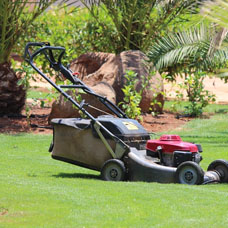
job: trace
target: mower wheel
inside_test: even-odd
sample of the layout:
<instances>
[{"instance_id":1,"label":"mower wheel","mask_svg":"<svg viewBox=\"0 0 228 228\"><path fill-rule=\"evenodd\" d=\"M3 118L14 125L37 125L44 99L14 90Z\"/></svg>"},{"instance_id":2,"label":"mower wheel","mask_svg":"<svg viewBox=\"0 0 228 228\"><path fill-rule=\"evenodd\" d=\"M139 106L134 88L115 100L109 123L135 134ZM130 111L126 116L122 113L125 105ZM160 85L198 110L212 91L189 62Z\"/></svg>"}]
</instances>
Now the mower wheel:
<instances>
[{"instance_id":1,"label":"mower wheel","mask_svg":"<svg viewBox=\"0 0 228 228\"><path fill-rule=\"evenodd\" d=\"M200 166L196 163L191 161L188 161L181 163L178 167L175 174L175 178L177 183L192 185L199 185L203 183L204 179L204 172Z\"/></svg>"},{"instance_id":2,"label":"mower wheel","mask_svg":"<svg viewBox=\"0 0 228 228\"><path fill-rule=\"evenodd\" d=\"M227 183L228 181L228 161L220 159L213 161L208 167L207 171L217 171L217 173L218 173L220 177L220 181L223 183Z\"/></svg>"},{"instance_id":3,"label":"mower wheel","mask_svg":"<svg viewBox=\"0 0 228 228\"><path fill-rule=\"evenodd\" d=\"M126 173L126 169L124 164L121 160L115 159L110 159L105 162L101 170L101 177L103 180L110 181L121 181L125 180Z\"/></svg>"}]
</instances>

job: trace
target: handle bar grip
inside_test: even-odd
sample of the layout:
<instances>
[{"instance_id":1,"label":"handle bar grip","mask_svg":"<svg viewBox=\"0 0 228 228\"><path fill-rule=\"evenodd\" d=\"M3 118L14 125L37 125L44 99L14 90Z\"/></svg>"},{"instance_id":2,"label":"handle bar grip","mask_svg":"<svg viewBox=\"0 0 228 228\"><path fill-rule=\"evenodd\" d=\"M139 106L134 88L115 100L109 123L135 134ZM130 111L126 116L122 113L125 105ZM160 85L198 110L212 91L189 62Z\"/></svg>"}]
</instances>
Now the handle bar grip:
<instances>
[{"instance_id":1,"label":"handle bar grip","mask_svg":"<svg viewBox=\"0 0 228 228\"><path fill-rule=\"evenodd\" d=\"M38 47L37 46L43 47L45 45L49 45L50 47L50 44L49 43L39 42L30 42L26 44L24 55L24 59L26 60L30 60L31 56L31 54L29 50L30 47L36 47L34 46ZM29 56L29 59L27 59L27 56Z\"/></svg>"},{"instance_id":2,"label":"handle bar grip","mask_svg":"<svg viewBox=\"0 0 228 228\"><path fill-rule=\"evenodd\" d=\"M52 65L59 64L61 63L61 59L63 56L65 52L65 48L61 47L58 47L50 46L50 43L46 42L30 42L26 44L24 56L25 60L31 63L33 62L34 56L35 58L38 54L43 53L45 54L45 56ZM56 62L53 55L52 50L60 50L61 52L58 58L58 62ZM32 47L41 47L41 48L37 50L33 53L30 53L29 48ZM46 50L50 51L49 52L49 56L47 56ZM29 56L29 58L26 57Z\"/></svg>"}]
</instances>

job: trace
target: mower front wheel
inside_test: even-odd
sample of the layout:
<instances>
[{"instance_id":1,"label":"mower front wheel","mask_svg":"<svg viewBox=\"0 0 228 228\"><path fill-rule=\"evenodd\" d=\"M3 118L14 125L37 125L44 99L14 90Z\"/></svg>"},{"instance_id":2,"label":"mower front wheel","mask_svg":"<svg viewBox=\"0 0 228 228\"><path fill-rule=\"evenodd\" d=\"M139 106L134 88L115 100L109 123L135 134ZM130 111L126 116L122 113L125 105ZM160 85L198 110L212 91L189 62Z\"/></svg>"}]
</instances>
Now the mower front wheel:
<instances>
[{"instance_id":1,"label":"mower front wheel","mask_svg":"<svg viewBox=\"0 0 228 228\"><path fill-rule=\"evenodd\" d=\"M228 181L228 161L222 159L218 159L218 160L213 161L208 167L207 171L217 171L218 175L219 173L220 178L220 182L223 183L227 183Z\"/></svg>"},{"instance_id":2,"label":"mower front wheel","mask_svg":"<svg viewBox=\"0 0 228 228\"><path fill-rule=\"evenodd\" d=\"M191 161L186 161L188 162L184 162L180 165L178 167L176 171L175 178L177 183L192 185L199 185L203 183L204 179L204 172L200 166L196 163Z\"/></svg>"},{"instance_id":3,"label":"mower front wheel","mask_svg":"<svg viewBox=\"0 0 228 228\"><path fill-rule=\"evenodd\" d=\"M124 164L121 160L115 159L110 159L105 162L101 170L101 177L103 180L110 181L121 181L125 180L126 174L126 169Z\"/></svg>"}]
</instances>

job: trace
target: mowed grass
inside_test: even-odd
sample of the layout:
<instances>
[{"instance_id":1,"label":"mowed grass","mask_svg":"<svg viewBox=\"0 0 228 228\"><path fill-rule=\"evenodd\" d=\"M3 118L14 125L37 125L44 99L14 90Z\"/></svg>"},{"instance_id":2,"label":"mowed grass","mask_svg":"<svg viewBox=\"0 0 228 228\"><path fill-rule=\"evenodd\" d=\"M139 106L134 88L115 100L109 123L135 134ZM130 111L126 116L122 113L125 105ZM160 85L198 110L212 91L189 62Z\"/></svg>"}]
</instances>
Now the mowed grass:
<instances>
[{"instance_id":1,"label":"mowed grass","mask_svg":"<svg viewBox=\"0 0 228 228\"><path fill-rule=\"evenodd\" d=\"M176 184L166 184L135 182L104 182L98 178L100 173L61 162L53 160L47 152L52 136L27 134L13 135L1 135L0 136L0 212L0 227L102 227L224 227L228 227L228 184L216 184L196 186L191 186ZM181 131L167 133L177 133L185 140L202 144L204 150L203 155L202 167L206 169L209 163L214 160L220 158L228 159L228 115L215 115L210 119L196 119L187 124Z\"/></svg>"},{"instance_id":2,"label":"mowed grass","mask_svg":"<svg viewBox=\"0 0 228 228\"><path fill-rule=\"evenodd\" d=\"M48 92L42 92L37 90L33 88L32 88L28 90L27 94L27 98L38 99L47 99L47 98L49 94Z\"/></svg>"},{"instance_id":3,"label":"mowed grass","mask_svg":"<svg viewBox=\"0 0 228 228\"><path fill-rule=\"evenodd\" d=\"M203 111L205 113L222 113L220 114L228 113L228 105L226 104L210 104L204 108ZM185 110L185 106L187 106L191 103L187 101L182 101L174 107L176 107L176 112L181 113L183 113ZM174 101L165 101L164 108L164 110L169 111L171 110L172 112L172 106L176 104L175 103Z\"/></svg>"}]
</instances>

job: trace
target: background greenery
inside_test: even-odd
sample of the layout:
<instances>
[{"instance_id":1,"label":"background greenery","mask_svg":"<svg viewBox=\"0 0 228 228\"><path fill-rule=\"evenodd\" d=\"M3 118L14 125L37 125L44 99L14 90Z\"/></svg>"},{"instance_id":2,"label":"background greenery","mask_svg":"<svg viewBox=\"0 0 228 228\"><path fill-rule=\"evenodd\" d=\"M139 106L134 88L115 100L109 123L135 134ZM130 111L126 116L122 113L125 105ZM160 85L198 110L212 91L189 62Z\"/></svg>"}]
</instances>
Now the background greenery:
<instances>
[{"instance_id":1,"label":"background greenery","mask_svg":"<svg viewBox=\"0 0 228 228\"><path fill-rule=\"evenodd\" d=\"M186 101L177 102L173 100L174 101L166 101L164 105L164 110L166 111L175 112L181 114L179 113L184 113L185 107L189 105L189 103L190 102ZM211 114L212 115L218 113L227 113L228 111L228 105L226 104L223 105L219 104L210 104L203 110L205 111L204 113L206 116Z\"/></svg>"},{"instance_id":2,"label":"background greenery","mask_svg":"<svg viewBox=\"0 0 228 228\"><path fill-rule=\"evenodd\" d=\"M193 8L184 10L182 8L185 1L181 1L180 5L178 5L179 0L173 5L167 4L160 13L159 6L153 3L147 4L147 1L122 2L113 8L109 1L105 1L98 7L92 3L91 7L84 3L88 8L71 8L67 7L57 8L44 12L28 29L26 34L22 35L14 50L17 53L22 53L24 47L28 41L47 41L56 46L64 46L66 49L66 54L63 59L64 64L68 64L82 53L98 51L111 52L116 52L130 48L140 49L145 51L149 49L148 55L150 60L161 73L165 73L164 79L175 80L175 75L182 75L185 79L184 83L180 91L176 96L176 100L182 100L183 95L181 90L186 90L190 101L183 111L191 116L200 116L209 102L216 101L213 95L203 88L203 81L207 73L225 66L228 54L228 50L219 50L211 51L211 45L214 40L216 30L197 13L197 6L192 2L187 3ZM134 15L131 20L126 17L134 11L137 4L141 4L145 6L148 15L144 18L143 14L143 10ZM49 69L49 65L44 58L39 58L36 62L51 74L54 73ZM27 72L26 85L32 77L33 72L29 72L27 67L22 64L20 71ZM153 26L157 26L158 33L149 33ZM133 31L128 40L126 38L128 32L125 27ZM142 27L135 26L144 19L146 20ZM142 43L136 45L135 40L144 40ZM170 18L166 16L166 12L170 11ZM173 8L177 7L177 13ZM129 3L129 9L126 7Z\"/></svg>"},{"instance_id":3,"label":"background greenery","mask_svg":"<svg viewBox=\"0 0 228 228\"><path fill-rule=\"evenodd\" d=\"M19 41L15 47L13 51L22 55L23 55L24 48L27 42L41 42L48 41L51 45L58 46L62 46L66 48L66 54L63 59L67 64L75 58L84 53L96 51L101 51L112 52L110 45L105 37L100 34L100 28L98 24L90 15L87 9L83 8L53 7L48 11L45 11L39 18L39 20L34 21L27 30L26 34L22 35ZM106 15L101 14L101 20L105 20L108 27L112 30L108 20L106 19Z\"/></svg>"}]
</instances>

